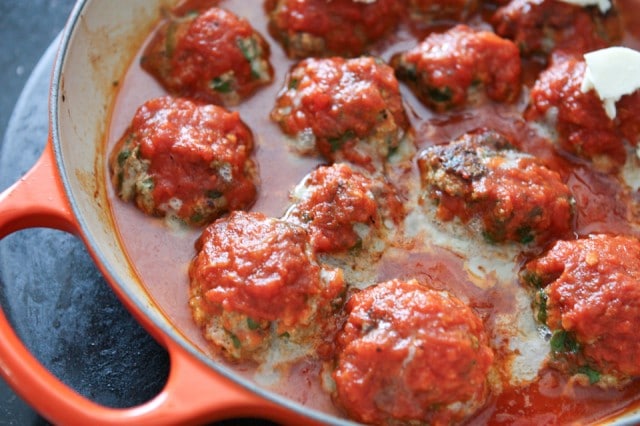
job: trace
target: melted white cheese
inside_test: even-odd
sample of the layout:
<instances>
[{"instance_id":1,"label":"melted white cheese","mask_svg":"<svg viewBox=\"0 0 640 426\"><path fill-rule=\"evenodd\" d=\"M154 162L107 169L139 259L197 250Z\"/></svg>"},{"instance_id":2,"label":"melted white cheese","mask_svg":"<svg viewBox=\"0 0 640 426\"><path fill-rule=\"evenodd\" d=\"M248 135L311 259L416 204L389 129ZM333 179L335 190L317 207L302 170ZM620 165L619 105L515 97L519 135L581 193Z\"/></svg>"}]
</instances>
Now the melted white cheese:
<instances>
[{"instance_id":1,"label":"melted white cheese","mask_svg":"<svg viewBox=\"0 0 640 426\"><path fill-rule=\"evenodd\" d=\"M607 12L610 8L611 4L610 0L559 0L566 3L585 7L588 6L598 6L601 12L603 13Z\"/></svg>"},{"instance_id":2,"label":"melted white cheese","mask_svg":"<svg viewBox=\"0 0 640 426\"><path fill-rule=\"evenodd\" d=\"M607 115L612 119L616 118L616 108L615 104L622 96L632 93L640 88L640 52L624 47L610 47L585 54L584 58L587 66L583 80L581 90L586 93L590 90L594 89L603 103Z\"/></svg>"}]
</instances>

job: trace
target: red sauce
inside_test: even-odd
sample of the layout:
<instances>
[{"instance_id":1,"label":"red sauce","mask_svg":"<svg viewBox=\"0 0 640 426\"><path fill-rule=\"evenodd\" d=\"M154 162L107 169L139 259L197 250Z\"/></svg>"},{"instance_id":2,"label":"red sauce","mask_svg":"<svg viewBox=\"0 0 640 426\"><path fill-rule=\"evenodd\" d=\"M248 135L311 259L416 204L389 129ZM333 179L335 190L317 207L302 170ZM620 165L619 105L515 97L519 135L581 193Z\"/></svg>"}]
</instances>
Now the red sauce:
<instances>
[{"instance_id":1,"label":"red sauce","mask_svg":"<svg viewBox=\"0 0 640 426\"><path fill-rule=\"evenodd\" d=\"M581 346L577 355L584 355L586 360L573 361L579 365L585 364L604 374L610 374L622 381L640 374L640 341L637 337L637 325L640 319L640 241L635 238L598 234L585 239L557 242L546 255L527 264L526 271L538 278L546 294L546 322L552 331L561 330L575 334L575 339ZM570 364L569 369L578 367Z\"/></svg>"},{"instance_id":2,"label":"red sauce","mask_svg":"<svg viewBox=\"0 0 640 426\"><path fill-rule=\"evenodd\" d=\"M204 296L211 307L235 310L255 319L277 320L281 318L285 327L309 319L312 308L307 301L322 294L323 290L320 280L320 267L308 254L308 237L302 228L287 223L270 220L262 214L234 212L226 219L219 220L205 230L195 246L198 252L190 271L191 279L201 283Z\"/></svg>"},{"instance_id":3,"label":"red sauce","mask_svg":"<svg viewBox=\"0 0 640 426\"><path fill-rule=\"evenodd\" d=\"M144 103L136 112L129 127L112 153L110 163L112 179L123 199L134 197L137 205L145 213L157 216L175 214L189 224L201 225L209 222L226 212L249 207L255 201L257 178L252 157L253 137L250 130L241 120L238 112L229 112L215 105L200 105L185 99L166 96L152 99ZM130 191L134 193L129 197L122 194ZM180 203L171 208L172 203Z\"/></svg>"},{"instance_id":4,"label":"red sauce","mask_svg":"<svg viewBox=\"0 0 640 426\"><path fill-rule=\"evenodd\" d=\"M509 40L504 39L489 31L477 31L465 25L459 25L443 33L435 33L430 35L414 48L393 58L391 63L397 71L399 77L410 85L421 100L435 109L443 111L466 103L468 90L474 84L482 84L489 98L498 101L512 102L517 99L521 84L521 62L518 49L514 43Z\"/></svg>"},{"instance_id":5,"label":"red sauce","mask_svg":"<svg viewBox=\"0 0 640 426\"><path fill-rule=\"evenodd\" d=\"M361 174L353 171L348 165L335 165L330 167L321 167L311 173L304 184L310 188L310 195L296 203L294 208L288 215L295 222L300 223L309 229L312 243L315 249L320 252L327 252L345 250L351 248L357 243L359 238L353 227L354 223L360 223L371 226L381 226L380 222L376 224L378 206L372 192L373 181Z\"/></svg>"},{"instance_id":6,"label":"red sauce","mask_svg":"<svg viewBox=\"0 0 640 426\"><path fill-rule=\"evenodd\" d=\"M382 424L394 419L414 419L437 425L444 425L459 421L484 404L487 394L487 376L493 357L481 320L461 301L452 296L426 288L415 281L392 280L368 288L350 298L346 306L347 320L337 339L340 354L334 374L338 400L355 420L367 423ZM450 406L458 402L463 402L458 406Z\"/></svg>"},{"instance_id":7,"label":"red sauce","mask_svg":"<svg viewBox=\"0 0 640 426\"><path fill-rule=\"evenodd\" d=\"M367 166L386 157L391 149L397 146L408 124L403 107L398 84L391 67L371 57L348 59L347 58L306 59L297 64L290 72L284 89L278 98L270 117L280 125L284 133L294 138L301 139L306 129L312 129L317 149L326 158L332 160L345 159L359 165ZM358 151L357 140L371 137L374 141L367 144L380 147L374 158Z\"/></svg>"},{"instance_id":8,"label":"red sauce","mask_svg":"<svg viewBox=\"0 0 640 426\"><path fill-rule=\"evenodd\" d=\"M440 114L425 108L407 86L401 85L400 89L410 122L415 131L415 142L418 149L447 142L480 127L492 128L511 136L520 150L534 154L559 174L577 200L575 231L579 236L597 232L634 233L638 217L630 207L632 196L617 176L598 173L587 162L554 148L531 130L521 116L528 99L507 105L489 102ZM131 205L119 202L108 184L113 212L123 243L151 297L181 332L198 347L214 356L191 315L188 304L188 275L185 269L195 254L193 244L199 236L200 230L169 234L163 223L143 215ZM278 125L271 121L269 115L293 63L269 31L264 10L239 0L225 0L220 4L249 21L271 46L271 61L274 66L274 83L261 88L236 108L253 132L257 148L256 158L260 168L261 184L253 210L279 218L289 206L289 191L308 173L325 160L321 158L301 157L291 152ZM637 405L640 398L640 384L637 380L621 390L603 390L598 388L575 386L555 370L543 370L536 381L521 387L505 384L501 394L491 396L486 406L468 422L475 424L560 424L596 421ZM427 253L407 247L386 252L378 266L378 280L416 278L438 289L446 289L469 305L483 321L489 334L494 331L498 312L509 313L515 309L513 291L478 287L464 272L464 259L445 249L436 248ZM109 129L108 152L124 133L137 107L149 99L165 94L164 89L139 67L139 55L122 81ZM317 383L318 364L292 366L290 379L278 391L310 407L341 415ZM387 61L396 53L412 48L428 30L421 28L418 34L412 25L401 22L395 34L372 44L372 52ZM626 46L640 48L636 0L623 0L616 3L628 27L622 38ZM416 166L408 169L390 170L388 175L403 193L405 180L417 181L419 174ZM495 363L509 362L507 342L495 344ZM536 76L541 65L525 63L524 75ZM479 16L471 16L469 26L487 27ZM253 370L242 364L236 371L250 377ZM177 266L157 268L159 264Z\"/></svg>"},{"instance_id":9,"label":"red sauce","mask_svg":"<svg viewBox=\"0 0 640 426\"><path fill-rule=\"evenodd\" d=\"M622 166L626 159L626 149L623 143L623 138L635 145L638 132L633 133L640 125L637 117L640 113L640 95L636 94L624 96L620 101L624 108L623 115L614 120L608 117L602 107L602 102L594 91L582 93L581 86L586 67L584 60L578 56L555 55L551 66L542 73L531 92L532 108L527 114L530 119L539 119L552 108L558 109L554 124L559 132L561 145L568 151L597 162L599 166L605 170ZM599 158L606 155L605 159Z\"/></svg>"},{"instance_id":10,"label":"red sauce","mask_svg":"<svg viewBox=\"0 0 640 426\"><path fill-rule=\"evenodd\" d=\"M156 77L170 93L182 96L187 96L207 102L227 104L235 104L252 94L260 87L271 82L273 71L268 61L269 53L269 46L259 33L255 32L249 22L223 9L212 8L188 18L171 17L160 29L146 49L141 61L142 67Z\"/></svg>"},{"instance_id":11,"label":"red sauce","mask_svg":"<svg viewBox=\"0 0 640 426\"><path fill-rule=\"evenodd\" d=\"M458 21L464 21L478 9L478 0L408 0L408 12L412 15L419 17L417 21L441 21L445 20Z\"/></svg>"},{"instance_id":12,"label":"red sauce","mask_svg":"<svg viewBox=\"0 0 640 426\"><path fill-rule=\"evenodd\" d=\"M464 135L448 144L431 147L420 154L418 163L427 196L436 202L438 217L447 222L458 216L464 223L475 217L481 221L484 237L494 242L513 241L529 244L533 242L540 243L565 235L571 229L573 212L572 195L558 173L546 167L535 157L523 154L510 148L510 141L500 134L493 131L482 130Z\"/></svg>"},{"instance_id":13,"label":"red sauce","mask_svg":"<svg viewBox=\"0 0 640 426\"><path fill-rule=\"evenodd\" d=\"M285 47L290 57L323 56L358 56L364 53L367 47L392 31L399 22L402 5L396 0L381 0L371 3L346 0L334 0L330 2L323 0L266 0L265 8L272 18L270 29Z\"/></svg>"},{"instance_id":14,"label":"red sauce","mask_svg":"<svg viewBox=\"0 0 640 426\"><path fill-rule=\"evenodd\" d=\"M514 40L524 55L547 54L554 49L560 49L577 53L581 53L606 47L610 43L618 39L620 35L620 27L614 12L603 16L595 7L589 9L559 1L521 0L515 0L500 8L491 19L497 34Z\"/></svg>"}]
</instances>

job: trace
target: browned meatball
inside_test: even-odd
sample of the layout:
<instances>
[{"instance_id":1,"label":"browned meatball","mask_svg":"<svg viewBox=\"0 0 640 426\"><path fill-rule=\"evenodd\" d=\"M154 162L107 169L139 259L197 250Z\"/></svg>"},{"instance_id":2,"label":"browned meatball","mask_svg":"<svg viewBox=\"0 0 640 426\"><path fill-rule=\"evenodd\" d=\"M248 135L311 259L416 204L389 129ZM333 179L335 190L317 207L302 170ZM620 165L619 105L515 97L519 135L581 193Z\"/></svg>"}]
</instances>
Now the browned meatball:
<instances>
[{"instance_id":1,"label":"browned meatball","mask_svg":"<svg viewBox=\"0 0 640 426\"><path fill-rule=\"evenodd\" d=\"M402 206L391 186L379 178L373 178L355 170L347 164L339 163L330 166L320 167L309 174L293 191L293 205L286 215L287 220L297 223L309 230L312 244L317 252L336 252L356 247L365 248L374 238L382 236L388 225L391 229L399 222L402 215Z\"/></svg>"},{"instance_id":2,"label":"browned meatball","mask_svg":"<svg viewBox=\"0 0 640 426\"><path fill-rule=\"evenodd\" d=\"M521 80L521 64L518 49L511 41L501 38L490 31L478 31L464 25L459 25L443 33L433 33L414 48L396 55L392 59L391 64L394 68L399 79L407 83L422 102L439 111L461 106L467 103L471 87L481 82L488 97L496 101L509 102L516 100L520 92Z\"/></svg>"},{"instance_id":3,"label":"browned meatball","mask_svg":"<svg viewBox=\"0 0 640 426\"><path fill-rule=\"evenodd\" d=\"M271 113L271 118L278 123L284 132L296 139L296 150L304 154L319 152L331 161L347 161L370 169L384 162L400 143L409 125L403 106L398 83L391 68L380 60L370 57L347 59L337 58L309 59L303 60L292 69Z\"/></svg>"},{"instance_id":4,"label":"browned meatball","mask_svg":"<svg viewBox=\"0 0 640 426\"><path fill-rule=\"evenodd\" d=\"M290 57L299 58L326 56L337 56L354 57L365 53L370 45L383 37L396 27L402 10L401 2L394 0L377 0L373 2L367 2L348 0L267 0L265 5L270 21L270 30L275 38L279 40Z\"/></svg>"},{"instance_id":5,"label":"browned meatball","mask_svg":"<svg viewBox=\"0 0 640 426\"><path fill-rule=\"evenodd\" d=\"M300 342L313 338L313 334L319 331L331 315L332 302L342 294L345 285L340 271L319 265L310 247L308 234L299 226L280 220L269 218L259 213L234 212L228 217L220 219L207 227L196 243L197 254L190 266L190 305L195 322L202 328L205 337L232 359L260 360L274 339L290 339Z\"/></svg>"},{"instance_id":6,"label":"browned meatball","mask_svg":"<svg viewBox=\"0 0 640 426\"><path fill-rule=\"evenodd\" d=\"M449 293L432 290L413 281L392 280L372 286L352 296L346 304L347 319L337 338L337 363L333 375L336 385L335 400L354 420L371 424L450 424L464 420L484 405L488 395L487 376L493 361L493 355L482 322L470 308Z\"/></svg>"},{"instance_id":7,"label":"browned meatball","mask_svg":"<svg viewBox=\"0 0 640 426\"><path fill-rule=\"evenodd\" d=\"M613 9L604 14L596 7L583 7L555 0L514 0L497 10L492 18L492 22L497 34L510 39L514 41L523 55L528 56L536 54L547 55L555 49L560 49L578 53L583 53L602 48L614 43L621 35L621 26L617 16L617 12Z\"/></svg>"},{"instance_id":8,"label":"browned meatball","mask_svg":"<svg viewBox=\"0 0 640 426\"><path fill-rule=\"evenodd\" d=\"M625 163L627 153L625 143L635 146L640 138L640 91L624 96L617 102L617 108L620 112L615 119L608 118L602 102L594 91L583 92L581 88L586 68L585 60L580 56L561 54L555 54L549 67L541 73L530 93L530 107L526 113L528 120L540 120L557 131L557 144L565 150L593 162L597 169L605 171L616 170Z\"/></svg>"},{"instance_id":9,"label":"browned meatball","mask_svg":"<svg viewBox=\"0 0 640 426\"><path fill-rule=\"evenodd\" d=\"M625 236L592 235L587 238L570 241L559 241L545 254L527 264L522 275L523 280L537 290L535 307L538 320L546 325L553 334L550 341L552 353L551 363L586 384L595 384L602 387L619 387L640 376L640 341L636 335L640 321L640 242L637 238Z\"/></svg>"},{"instance_id":10,"label":"browned meatball","mask_svg":"<svg viewBox=\"0 0 640 426\"><path fill-rule=\"evenodd\" d=\"M412 19L420 21L426 24L433 24L442 23L442 21L453 21L457 22L464 21L470 17L478 9L478 0L408 0L408 11Z\"/></svg>"},{"instance_id":11,"label":"browned meatball","mask_svg":"<svg viewBox=\"0 0 640 426\"><path fill-rule=\"evenodd\" d=\"M185 16L170 15L157 32L143 54L141 66L151 74L172 94L194 98L206 102L227 105L235 105L252 94L260 87L271 82L273 77L273 71L269 59L269 46L260 34L254 30L248 22L223 9L214 7L200 12L190 12Z\"/></svg>"},{"instance_id":12,"label":"browned meatball","mask_svg":"<svg viewBox=\"0 0 640 426\"><path fill-rule=\"evenodd\" d=\"M485 130L467 134L448 144L428 148L421 153L418 161L427 198L437 202L437 216L443 220L452 220L455 216L472 226L478 224L485 239L491 242L515 241L525 244L543 242L563 235L572 228L573 198L567 186L563 183L559 174L549 169L533 156L512 149L508 140L497 132Z\"/></svg>"},{"instance_id":13,"label":"browned meatball","mask_svg":"<svg viewBox=\"0 0 640 426\"><path fill-rule=\"evenodd\" d=\"M252 157L253 136L237 112L230 112L219 106L198 104L188 100L166 96L149 100L138 108L128 128L114 149L110 161L112 180L118 196L126 201L134 201L137 207L149 215L176 217L188 224L199 226L210 222L228 211L248 208L256 198L258 177L257 167Z\"/></svg>"}]
</instances>

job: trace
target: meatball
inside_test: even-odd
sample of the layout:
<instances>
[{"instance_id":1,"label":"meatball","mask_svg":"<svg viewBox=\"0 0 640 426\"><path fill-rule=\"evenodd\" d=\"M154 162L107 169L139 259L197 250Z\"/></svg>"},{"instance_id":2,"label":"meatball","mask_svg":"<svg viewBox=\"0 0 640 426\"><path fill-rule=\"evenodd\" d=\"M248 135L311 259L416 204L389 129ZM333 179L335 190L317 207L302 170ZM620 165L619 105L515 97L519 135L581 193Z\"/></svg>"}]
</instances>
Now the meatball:
<instances>
[{"instance_id":1,"label":"meatball","mask_svg":"<svg viewBox=\"0 0 640 426\"><path fill-rule=\"evenodd\" d=\"M299 224L309 230L313 247L317 252L332 252L367 246L373 238L380 235L386 228L385 220L389 221L391 228L400 221L402 206L391 186L380 179L375 179L355 170L347 164L340 163L329 166L323 166L310 173L293 192L293 205L286 215L287 220Z\"/></svg>"},{"instance_id":2,"label":"meatball","mask_svg":"<svg viewBox=\"0 0 640 426\"><path fill-rule=\"evenodd\" d=\"M621 35L621 26L615 10L611 10L604 14L596 7L582 7L555 0L513 0L496 11L491 19L494 28L497 34L514 41L524 56L539 55L546 56L555 49L561 49L579 54L609 46L619 39Z\"/></svg>"},{"instance_id":3,"label":"meatball","mask_svg":"<svg viewBox=\"0 0 640 426\"><path fill-rule=\"evenodd\" d=\"M380 60L369 57L347 59L335 57L321 59L311 58L302 61L290 71L271 115L272 120L279 124L284 133L295 138L297 151L306 155L318 152L331 161L347 161L371 169L384 162L399 145L409 125L404 109L398 83L391 68Z\"/></svg>"},{"instance_id":4,"label":"meatball","mask_svg":"<svg viewBox=\"0 0 640 426\"><path fill-rule=\"evenodd\" d=\"M514 102L520 93L521 81L521 63L518 49L513 42L503 39L491 32L475 30L465 25L459 25L443 33L433 33L415 47L405 52L394 55L391 63L399 79L407 83L422 102L438 111L442 111L463 105L467 102L471 89L475 88L476 83L482 83L487 96L494 101L505 102Z\"/></svg>"},{"instance_id":5,"label":"meatball","mask_svg":"<svg viewBox=\"0 0 640 426\"><path fill-rule=\"evenodd\" d=\"M408 10L412 19L427 24L437 24L443 21L453 21L455 22L467 20L478 8L478 0L408 0Z\"/></svg>"},{"instance_id":6,"label":"meatball","mask_svg":"<svg viewBox=\"0 0 640 426\"><path fill-rule=\"evenodd\" d=\"M512 241L524 244L533 243L538 244L562 235L572 229L573 196L557 172L551 170L534 157L511 148L509 140L497 132L485 130L464 135L449 144L430 147L421 152L418 161L423 186L426 192L425 198L437 202L437 217L446 221L458 218L472 227L479 226L485 239L492 243Z\"/></svg>"},{"instance_id":7,"label":"meatball","mask_svg":"<svg viewBox=\"0 0 640 426\"><path fill-rule=\"evenodd\" d=\"M204 336L231 359L259 361L274 339L284 338L299 342L311 339L321 328L321 323L330 317L333 302L339 298L345 288L341 271L319 265L311 249L308 234L299 226L280 220L267 217L260 213L250 213L238 211L218 220L205 229L196 244L197 253L190 266L190 305L195 322L203 329Z\"/></svg>"},{"instance_id":8,"label":"meatball","mask_svg":"<svg viewBox=\"0 0 640 426\"><path fill-rule=\"evenodd\" d=\"M398 24L402 10L401 2L394 0L358 1L349 0L267 0L265 6L268 14L270 31L276 39L280 41L288 56L294 58L300 58L327 56L337 56L353 57L365 54L370 45L390 33Z\"/></svg>"},{"instance_id":9,"label":"meatball","mask_svg":"<svg viewBox=\"0 0 640 426\"><path fill-rule=\"evenodd\" d=\"M527 263L521 278L536 290L536 309L537 319L546 325L552 333L551 344L551 364L576 377L579 382L595 384L602 387L619 387L640 376L640 342L637 333L640 318L640 241L635 237L598 234L572 241L559 241L544 255Z\"/></svg>"},{"instance_id":10,"label":"meatball","mask_svg":"<svg viewBox=\"0 0 640 426\"><path fill-rule=\"evenodd\" d=\"M176 217L190 225L199 226L210 222L228 211L247 208L253 203L257 192L257 166L252 158L253 140L251 132L241 120L238 112L229 112L217 105L202 105L182 98L160 97L148 101L138 108L128 128L115 147L110 159L112 181L118 196L125 201L134 201L138 208L148 215Z\"/></svg>"},{"instance_id":11,"label":"meatball","mask_svg":"<svg viewBox=\"0 0 640 426\"><path fill-rule=\"evenodd\" d=\"M355 420L371 424L393 424L397 422L437 424L449 424L463 420L483 406L488 396L487 376L493 361L493 355L482 322L468 306L449 293L432 290L412 280L408 281L393 280L372 286L352 296L346 304L347 319L337 338L337 360L333 375L336 385L334 400Z\"/></svg>"},{"instance_id":12,"label":"meatball","mask_svg":"<svg viewBox=\"0 0 640 426\"><path fill-rule=\"evenodd\" d=\"M269 60L269 46L260 34L254 30L248 22L223 9L214 7L198 13L190 13L184 16L169 16L164 24L159 29L145 50L140 65L158 80L170 94L194 98L201 101L229 106L238 104L241 100L253 94L258 88L271 82L273 77L273 70Z\"/></svg>"},{"instance_id":13,"label":"meatball","mask_svg":"<svg viewBox=\"0 0 640 426\"><path fill-rule=\"evenodd\" d=\"M607 171L615 170L625 163L626 157L625 141L636 146L640 137L640 92L636 91L632 94L623 96L616 104L620 114L613 120L608 117L601 101L595 91L582 92L581 87L587 66L581 56L558 54L553 56L550 66L540 74L530 93L530 106L526 114L528 120L540 120L556 130L558 145L568 152L589 160L600 170Z\"/></svg>"}]
</instances>

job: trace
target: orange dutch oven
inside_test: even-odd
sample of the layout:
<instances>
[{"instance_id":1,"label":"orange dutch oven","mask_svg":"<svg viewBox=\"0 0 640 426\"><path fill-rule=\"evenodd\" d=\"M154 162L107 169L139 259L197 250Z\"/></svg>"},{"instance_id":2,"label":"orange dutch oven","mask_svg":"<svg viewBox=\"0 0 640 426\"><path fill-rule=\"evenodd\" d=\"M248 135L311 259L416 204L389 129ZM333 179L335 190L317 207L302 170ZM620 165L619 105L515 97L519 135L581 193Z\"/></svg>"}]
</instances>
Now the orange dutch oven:
<instances>
[{"instance_id":1,"label":"orange dutch oven","mask_svg":"<svg viewBox=\"0 0 640 426\"><path fill-rule=\"evenodd\" d=\"M19 339L4 314L0 311L0 373L13 389L41 414L55 424L198 424L233 417L257 417L290 424L344 422L327 414L315 411L268 391L241 377L231 368L212 361L176 330L147 294L123 250L107 206L102 163L104 159L104 133L111 105L116 95L113 82L122 76L137 50L159 18L160 10L171 2L160 0L136 0L119 2L83 0L76 4L63 33L53 72L49 97L49 138L42 156L26 175L0 195L0 239L11 233L25 228L48 227L72 233L82 240L101 271L123 303L150 334L168 351L170 358L170 373L165 387L154 399L137 407L122 409L107 408L85 398L64 384L39 363Z\"/></svg>"}]
</instances>

